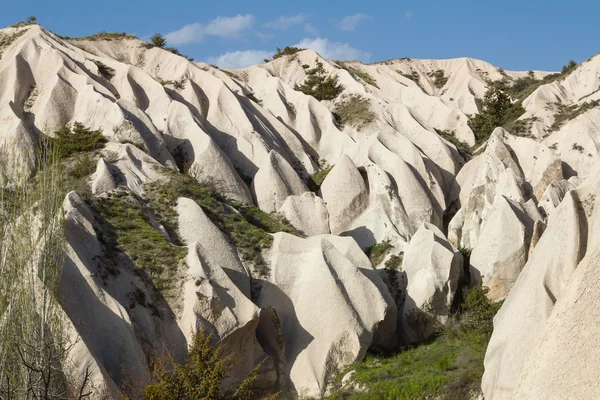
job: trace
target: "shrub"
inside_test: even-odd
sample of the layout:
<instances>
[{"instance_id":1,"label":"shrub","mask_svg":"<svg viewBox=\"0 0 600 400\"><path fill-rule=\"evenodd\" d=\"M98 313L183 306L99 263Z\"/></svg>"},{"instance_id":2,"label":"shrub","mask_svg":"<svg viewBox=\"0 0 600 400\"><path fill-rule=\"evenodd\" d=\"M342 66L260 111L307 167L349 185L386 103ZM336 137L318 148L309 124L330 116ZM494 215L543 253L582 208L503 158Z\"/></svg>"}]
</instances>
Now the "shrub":
<instances>
[{"instance_id":1,"label":"shrub","mask_svg":"<svg viewBox=\"0 0 600 400\"><path fill-rule=\"evenodd\" d=\"M475 135L477 140L477 144L480 144L487 140L495 128L502 126L516 120L525 112L521 102L512 103L511 99L506 93L493 84L487 91L481 104L481 112L473 117L470 117L469 124Z\"/></svg>"},{"instance_id":2,"label":"shrub","mask_svg":"<svg viewBox=\"0 0 600 400\"><path fill-rule=\"evenodd\" d=\"M567 75L569 74L576 69L578 65L574 60L570 60L568 64L562 67L561 72L562 75Z\"/></svg>"},{"instance_id":3,"label":"shrub","mask_svg":"<svg viewBox=\"0 0 600 400\"><path fill-rule=\"evenodd\" d=\"M75 121L72 127L67 125L55 132L55 142L62 160L78 153L87 152L103 148L107 141L100 130L92 130L86 127L82 124Z\"/></svg>"},{"instance_id":4,"label":"shrub","mask_svg":"<svg viewBox=\"0 0 600 400\"><path fill-rule=\"evenodd\" d=\"M211 346L211 336L200 331L192 336L191 345L189 349L187 360L183 363L177 363L168 351L164 358L155 359L152 365L151 383L146 386L143 391L143 398L149 400L170 400L174 399L187 400L205 399L218 400L250 400L258 398L253 391L253 386L258 374L260 363L235 389L226 391L222 389L222 382L234 366L233 355L225 355L225 348L223 344ZM278 395L273 395L262 399L275 399Z\"/></svg>"},{"instance_id":5,"label":"shrub","mask_svg":"<svg viewBox=\"0 0 600 400\"><path fill-rule=\"evenodd\" d=\"M98 68L99 73L106 79L109 80L113 78L115 74L115 70L100 61L96 60L92 61L95 63Z\"/></svg>"},{"instance_id":6,"label":"shrub","mask_svg":"<svg viewBox=\"0 0 600 400\"><path fill-rule=\"evenodd\" d=\"M161 33L155 33L150 39L150 44L154 47L163 48L166 44L166 40Z\"/></svg>"},{"instance_id":7,"label":"shrub","mask_svg":"<svg viewBox=\"0 0 600 400\"><path fill-rule=\"evenodd\" d=\"M354 94L352 95L343 97L339 103L334 107L334 112L339 118L341 124L353 126L358 130L363 128L375 120L375 113L371 111L370 100L359 95Z\"/></svg>"},{"instance_id":8,"label":"shrub","mask_svg":"<svg viewBox=\"0 0 600 400\"><path fill-rule=\"evenodd\" d=\"M290 46L286 46L283 50L278 47L275 53L270 60L266 59L263 61L268 62L285 56L292 55L293 55L301 51L305 50L306 49Z\"/></svg>"},{"instance_id":9,"label":"shrub","mask_svg":"<svg viewBox=\"0 0 600 400\"><path fill-rule=\"evenodd\" d=\"M338 96L342 91L343 89L341 85L337 83L337 76L332 77L327 75L322 63L315 58L316 67L312 69L307 70L307 77L302 85L296 85L294 89L311 96L320 101L325 100L332 100Z\"/></svg>"},{"instance_id":10,"label":"shrub","mask_svg":"<svg viewBox=\"0 0 600 400\"><path fill-rule=\"evenodd\" d=\"M29 18L28 16L27 22L30 24L35 24L37 22L37 18L34 16L30 16Z\"/></svg>"},{"instance_id":11,"label":"shrub","mask_svg":"<svg viewBox=\"0 0 600 400\"><path fill-rule=\"evenodd\" d=\"M439 89L443 88L446 84L450 77L446 77L445 74L444 70L439 69L429 75L434 78L434 86Z\"/></svg>"}]
</instances>

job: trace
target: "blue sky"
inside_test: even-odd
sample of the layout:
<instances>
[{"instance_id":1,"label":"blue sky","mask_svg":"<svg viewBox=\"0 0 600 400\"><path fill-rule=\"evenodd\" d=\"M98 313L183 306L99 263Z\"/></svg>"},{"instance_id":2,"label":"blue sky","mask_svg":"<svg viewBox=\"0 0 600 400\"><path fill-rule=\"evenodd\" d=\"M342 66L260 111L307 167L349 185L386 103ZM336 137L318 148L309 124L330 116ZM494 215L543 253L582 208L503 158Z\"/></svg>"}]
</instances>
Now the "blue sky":
<instances>
[{"instance_id":1,"label":"blue sky","mask_svg":"<svg viewBox=\"0 0 600 400\"><path fill-rule=\"evenodd\" d=\"M226 67L238 67L263 60L277 47L299 44L319 51L323 56L334 59L359 59L365 63L401 57L424 58L450 58L466 56L485 60L506 69L519 70L557 70L571 59L581 62L600 51L600 23L600 0L547 1L533 0L456 0L386 1L328 0L274 1L122 0L103 0L95 3L78 0L29 0L8 2L2 5L0 25L7 26L34 14L43 26L59 34L72 37L83 36L101 31L127 31L145 39L155 32L166 34L171 45L199 61L208 61Z\"/></svg>"}]
</instances>

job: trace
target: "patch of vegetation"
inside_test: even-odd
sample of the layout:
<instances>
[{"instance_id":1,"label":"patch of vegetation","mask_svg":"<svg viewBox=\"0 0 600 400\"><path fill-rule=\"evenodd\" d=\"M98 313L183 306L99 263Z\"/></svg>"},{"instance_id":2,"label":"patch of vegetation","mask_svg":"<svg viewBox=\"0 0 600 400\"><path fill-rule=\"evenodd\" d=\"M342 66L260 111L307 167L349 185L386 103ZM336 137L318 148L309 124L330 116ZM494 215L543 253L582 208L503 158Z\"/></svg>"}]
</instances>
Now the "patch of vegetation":
<instances>
[{"instance_id":1,"label":"patch of vegetation","mask_svg":"<svg viewBox=\"0 0 600 400\"><path fill-rule=\"evenodd\" d=\"M304 48L300 48L291 46L286 46L283 50L278 47L277 48L275 53L272 57L271 59L264 59L264 62L267 63L271 61L285 56L292 55L293 55L301 51L305 50Z\"/></svg>"},{"instance_id":2,"label":"patch of vegetation","mask_svg":"<svg viewBox=\"0 0 600 400\"><path fill-rule=\"evenodd\" d=\"M514 120L504 125L504 128L512 134L516 136L527 137L533 137L531 134L533 123L539 120L537 117L530 117L532 118Z\"/></svg>"},{"instance_id":3,"label":"patch of vegetation","mask_svg":"<svg viewBox=\"0 0 600 400\"><path fill-rule=\"evenodd\" d=\"M194 61L194 59L189 57L186 55L179 52L179 50L173 47L166 47L167 41L162 34L156 32L150 39L150 43L144 43L140 46L147 49L156 48L160 48L171 53L185 58L189 61Z\"/></svg>"},{"instance_id":4,"label":"patch of vegetation","mask_svg":"<svg viewBox=\"0 0 600 400\"><path fill-rule=\"evenodd\" d=\"M58 149L60 159L65 159L79 153L87 152L100 149L107 143L107 139L102 135L102 131L98 130L92 130L86 127L82 124L78 122L74 122L72 126L67 125L55 132L55 137L54 142Z\"/></svg>"},{"instance_id":5,"label":"patch of vegetation","mask_svg":"<svg viewBox=\"0 0 600 400\"><path fill-rule=\"evenodd\" d=\"M37 17L33 16L31 16L25 21L21 21L16 24L10 25L10 27L15 28L19 28L26 27L32 25L37 24Z\"/></svg>"},{"instance_id":6,"label":"patch of vegetation","mask_svg":"<svg viewBox=\"0 0 600 400\"><path fill-rule=\"evenodd\" d=\"M153 47L164 48L166 44L166 40L162 34L158 33L156 33L150 38L150 42L149 44Z\"/></svg>"},{"instance_id":7,"label":"patch of vegetation","mask_svg":"<svg viewBox=\"0 0 600 400\"><path fill-rule=\"evenodd\" d=\"M101 240L107 249L116 249L128 255L133 262L136 269L142 271L151 278L156 288L167 297L174 295L179 284L178 273L179 266L183 261L187 253L187 248L172 244L156 229L152 225L142 205L131 191L125 189L109 193L106 197L94 197L91 202L93 207L103 218L109 224L106 230L108 234L102 236Z\"/></svg>"},{"instance_id":8,"label":"patch of vegetation","mask_svg":"<svg viewBox=\"0 0 600 400\"><path fill-rule=\"evenodd\" d=\"M163 80L162 78L158 77L156 78L159 83L163 86L171 86L176 90L183 90L188 82L188 77L184 76L178 80Z\"/></svg>"},{"instance_id":9,"label":"patch of vegetation","mask_svg":"<svg viewBox=\"0 0 600 400\"><path fill-rule=\"evenodd\" d=\"M226 400L251 400L260 398L264 400L274 400L279 396L273 395L266 397L256 395L253 391L259 371L260 364L234 389L226 391L222 390L222 382L235 365L234 354L226 355L227 350L223 344L211 345L213 337L200 331L192 336L191 345L185 362L181 364L176 362L173 356L167 352L166 357L154 359L152 365L151 382L144 388L141 396L131 393L129 398L142 398L146 400L170 400L174 399L189 400L203 399Z\"/></svg>"},{"instance_id":10,"label":"patch of vegetation","mask_svg":"<svg viewBox=\"0 0 600 400\"><path fill-rule=\"evenodd\" d=\"M148 184L145 188L145 198L151 205L161 223L168 230L173 231L176 225L177 215L174 208L179 197L186 197L196 201L215 225L231 239L243 259L255 267L260 274L267 275L266 264L262 258L261 250L270 247L273 239L269 233L284 232L300 236L299 232L285 219L275 214L268 214L255 207L250 206L225 198L218 193L218 184L205 183L200 184L191 176L170 172L170 182Z\"/></svg>"},{"instance_id":11,"label":"patch of vegetation","mask_svg":"<svg viewBox=\"0 0 600 400\"><path fill-rule=\"evenodd\" d=\"M344 69L349 72L352 77L356 79L359 79L370 85L379 88L376 81L369 73L358 68L351 67L345 62L338 61L337 62L343 70Z\"/></svg>"},{"instance_id":12,"label":"patch of vegetation","mask_svg":"<svg viewBox=\"0 0 600 400\"><path fill-rule=\"evenodd\" d=\"M397 71L398 73L406 78L411 80L420 85L420 76L417 71L412 70L411 73L412 74L405 74L399 71Z\"/></svg>"},{"instance_id":13,"label":"patch of vegetation","mask_svg":"<svg viewBox=\"0 0 600 400\"><path fill-rule=\"evenodd\" d=\"M435 87L439 89L443 88L446 84L450 78L445 76L445 71L441 69L439 69L434 72L428 73L428 75L434 79L433 83Z\"/></svg>"},{"instance_id":14,"label":"patch of vegetation","mask_svg":"<svg viewBox=\"0 0 600 400\"><path fill-rule=\"evenodd\" d=\"M574 119L580 115L593 108L600 106L600 100L593 100L595 101L585 102L578 104L568 106L557 103L556 104L558 108L557 114L555 114L553 124L549 127L548 131L551 132L557 131L561 128L563 124L569 121Z\"/></svg>"},{"instance_id":15,"label":"patch of vegetation","mask_svg":"<svg viewBox=\"0 0 600 400\"><path fill-rule=\"evenodd\" d=\"M329 166L329 167L324 168L312 175L309 179L307 183L307 185L311 191L315 193L319 191L320 187L327 176L333 168L333 166Z\"/></svg>"},{"instance_id":16,"label":"patch of vegetation","mask_svg":"<svg viewBox=\"0 0 600 400\"><path fill-rule=\"evenodd\" d=\"M6 34L0 33L0 59L2 55L2 51L9 46L17 39L23 35L28 31L26 30L20 30L22 31L18 31L11 34Z\"/></svg>"},{"instance_id":17,"label":"patch of vegetation","mask_svg":"<svg viewBox=\"0 0 600 400\"><path fill-rule=\"evenodd\" d=\"M93 41L113 41L126 40L139 39L135 36L124 32L107 32L103 31L89 36L78 38L72 38L72 40L79 41L79 40L84 41L82 40Z\"/></svg>"},{"instance_id":18,"label":"patch of vegetation","mask_svg":"<svg viewBox=\"0 0 600 400\"><path fill-rule=\"evenodd\" d=\"M575 70L577 68L578 64L574 60L570 60L568 64L562 67L561 74L565 76L569 74Z\"/></svg>"},{"instance_id":19,"label":"patch of vegetation","mask_svg":"<svg viewBox=\"0 0 600 400\"><path fill-rule=\"evenodd\" d=\"M328 399L381 400L445 399L449 400L475 398L480 391L480 382L484 371L483 364L486 349L492 333L494 317L502 303L492 303L486 298L487 288L476 287L469 291L461 308L461 313L453 318L453 322L429 342L408 348L395 355L387 357L368 356L364 362L348 368L338 375L342 376L351 369L357 371L351 380L366 388L365 392L337 389Z\"/></svg>"},{"instance_id":20,"label":"patch of vegetation","mask_svg":"<svg viewBox=\"0 0 600 400\"><path fill-rule=\"evenodd\" d=\"M503 126L516 120L526 112L521 101L513 103L508 94L493 84L485 94L484 98L481 102L481 109L480 113L469 118L469 125L476 137L476 147L487 140L495 128Z\"/></svg>"},{"instance_id":21,"label":"patch of vegetation","mask_svg":"<svg viewBox=\"0 0 600 400\"><path fill-rule=\"evenodd\" d=\"M572 146L572 150L579 151L577 152L583 153L585 149L583 149L585 148L577 143L573 143Z\"/></svg>"},{"instance_id":22,"label":"patch of vegetation","mask_svg":"<svg viewBox=\"0 0 600 400\"><path fill-rule=\"evenodd\" d=\"M370 124L375 118L375 114L371 109L371 105L370 100L359 95L354 94L352 95L342 97L341 101L335 106L334 111L342 125L349 125L355 127L358 131Z\"/></svg>"},{"instance_id":23,"label":"patch of vegetation","mask_svg":"<svg viewBox=\"0 0 600 400\"><path fill-rule=\"evenodd\" d=\"M105 78L105 79L110 80L114 77L115 73L115 70L100 61L94 59L94 63L98 68L99 73Z\"/></svg>"},{"instance_id":24,"label":"patch of vegetation","mask_svg":"<svg viewBox=\"0 0 600 400\"><path fill-rule=\"evenodd\" d=\"M375 244L366 249L365 253L369 258L372 264L376 266L380 264L388 253L393 247L388 239L380 243Z\"/></svg>"},{"instance_id":25,"label":"patch of vegetation","mask_svg":"<svg viewBox=\"0 0 600 400\"><path fill-rule=\"evenodd\" d=\"M472 157L472 148L466 143L459 140L455 135L455 131L450 131L435 129L435 130L441 137L454 145L463 159L467 160Z\"/></svg>"},{"instance_id":26,"label":"patch of vegetation","mask_svg":"<svg viewBox=\"0 0 600 400\"><path fill-rule=\"evenodd\" d=\"M329 76L326 72L321 62L315 59L316 67L306 71L307 75L306 79L302 85L296 85L294 89L311 96L320 101L327 100L333 100L341 93L343 89L341 85L337 83L337 76Z\"/></svg>"}]
</instances>

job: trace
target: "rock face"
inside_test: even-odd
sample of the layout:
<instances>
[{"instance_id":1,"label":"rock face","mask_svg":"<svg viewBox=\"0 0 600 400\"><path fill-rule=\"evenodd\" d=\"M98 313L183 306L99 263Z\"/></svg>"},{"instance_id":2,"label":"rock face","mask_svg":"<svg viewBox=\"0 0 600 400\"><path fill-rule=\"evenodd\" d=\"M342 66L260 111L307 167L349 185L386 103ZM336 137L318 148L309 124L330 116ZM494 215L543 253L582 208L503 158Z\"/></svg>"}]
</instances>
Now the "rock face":
<instances>
[{"instance_id":1,"label":"rock face","mask_svg":"<svg viewBox=\"0 0 600 400\"><path fill-rule=\"evenodd\" d=\"M598 389L593 366L598 354L597 292L598 214L596 206L600 172L597 132L600 125L600 56L591 57L574 71L538 88L523 102L525 133L498 128L468 162L451 142L453 137L472 146L477 141L467 122L491 81L529 77L530 73L503 71L485 62L466 58L449 60L393 60L368 65L328 61L310 49L237 71L225 71L158 48L146 48L139 39L118 36L66 39L33 24L0 29L0 184L9 188L36 172L39 139L75 122L102 133L107 145L91 154L95 172L81 164L72 178L92 189L66 195L66 260L60 285L62 313L69 337L81 339L70 353L76 374L89 364L93 383L114 396L129 377L145 384L157 344L164 343L177 361L183 360L192 334L204 329L244 359L225 381L233 385L262 362L257 383L263 391L305 396L322 396L337 369L361 360L368 349L385 350L429 336L434 321L445 323L461 284L489 286L491 300L507 299L495 320L495 330L486 355L483 385L486 399L593 398ZM166 248L178 254L167 261L175 276L176 297L167 299L136 257L128 257L111 224L91 205L127 194L133 208L120 218L126 230L144 222L144 231L128 243L150 238L166 238ZM294 89L318 63L343 86L341 96L323 103ZM384 241L393 247L386 259L405 253L397 287L381 278L363 251ZM350 96L360 96L374 116L363 124L339 123L336 110ZM189 173L202 188L177 187L177 204L157 204L172 195L178 173ZM309 192L306 182L324 165L334 166L317 192ZM307 238L280 233L282 215ZM223 216L192 200L196 195L223 208ZM473 251L466 267L458 248ZM356 71L371 75L370 83L358 77ZM63 160L68 168L78 160ZM548 73L534 72L536 80Z\"/></svg>"},{"instance_id":2,"label":"rock face","mask_svg":"<svg viewBox=\"0 0 600 400\"><path fill-rule=\"evenodd\" d=\"M501 399L512 399L518 394L517 385L522 379L527 380L530 373L537 373L526 366L530 363L538 364L539 360L531 358L544 343L546 333L551 326L548 321L555 316L562 298L573 280L573 275L586 252L586 244L590 239L589 234L593 234L596 222L589 217L596 214L595 201L598 185L597 180L574 191L569 192L550 218L548 226L494 321L494 332L486 353L485 372L482 385L486 398ZM548 352L556 356L570 350L556 348ZM554 363L544 365L543 369L548 370ZM540 385L536 390L546 391ZM557 393L546 392L551 397ZM559 379L561 385L567 382ZM587 247L589 251L594 247Z\"/></svg>"},{"instance_id":3,"label":"rock face","mask_svg":"<svg viewBox=\"0 0 600 400\"><path fill-rule=\"evenodd\" d=\"M420 341L428 338L434 331L434 320L444 323L449 316L463 270L463 258L459 251L449 243L441 231L433 225L425 223L412 238L405 250L402 268L406 273L406 278L408 282L402 315L402 330L405 341L410 342Z\"/></svg>"},{"instance_id":4,"label":"rock face","mask_svg":"<svg viewBox=\"0 0 600 400\"><path fill-rule=\"evenodd\" d=\"M449 238L456 246L472 249L471 265L472 269L472 284L482 283L490 287L489 298L498 301L507 295L527 260L530 252L533 236L538 237L544 227L543 218L536 206L536 199L541 197L547 186L562 179L560 160L550 154L550 150L530 139L516 138L499 128L494 131L487 144L485 152L467 164L456 178L461 190L458 200L462 207L449 224ZM525 161L528 150L535 154L533 161Z\"/></svg>"},{"instance_id":5,"label":"rock face","mask_svg":"<svg viewBox=\"0 0 600 400\"><path fill-rule=\"evenodd\" d=\"M289 196L281 207L280 212L289 220L291 224L306 235L311 236L330 233L329 224L329 218L327 209L323 200L311 192L307 192L299 196Z\"/></svg>"},{"instance_id":6,"label":"rock face","mask_svg":"<svg viewBox=\"0 0 600 400\"><path fill-rule=\"evenodd\" d=\"M190 246L195 247L194 243L200 243L202 247L201 257L209 257L213 264L219 266L224 269L228 276L245 296L250 297L250 276L248 270L242 263L233 245L223 232L218 229L195 201L185 198L178 198L177 210L179 215L179 231L181 236Z\"/></svg>"},{"instance_id":7,"label":"rock face","mask_svg":"<svg viewBox=\"0 0 600 400\"><path fill-rule=\"evenodd\" d=\"M328 236L303 239L279 232L275 237L272 251L270 276L268 281L263 281L259 302L261 306L272 305L280 318L285 340L286 361L285 367L299 396L319 396L324 393L332 371L361 359L373 341L374 332L386 319L387 314L396 310L386 299L379 289L383 284L376 285L360 270L361 264L343 253L361 253L355 243L348 249L340 248ZM311 306L316 298L321 304L317 313Z\"/></svg>"},{"instance_id":8,"label":"rock face","mask_svg":"<svg viewBox=\"0 0 600 400\"><path fill-rule=\"evenodd\" d=\"M352 220L360 214L367 204L368 194L366 185L361 175L351 159L347 156L343 156L326 177L321 187L322 198L326 205L329 216L329 225L331 233L335 234L339 234L347 229Z\"/></svg>"},{"instance_id":9,"label":"rock face","mask_svg":"<svg viewBox=\"0 0 600 400\"><path fill-rule=\"evenodd\" d=\"M275 212L279 210L288 196L293 195L299 195L307 191L307 188L291 166L275 151L271 151L267 159L256 174L252 183L252 191L256 199L257 204L263 211L270 212Z\"/></svg>"}]
</instances>

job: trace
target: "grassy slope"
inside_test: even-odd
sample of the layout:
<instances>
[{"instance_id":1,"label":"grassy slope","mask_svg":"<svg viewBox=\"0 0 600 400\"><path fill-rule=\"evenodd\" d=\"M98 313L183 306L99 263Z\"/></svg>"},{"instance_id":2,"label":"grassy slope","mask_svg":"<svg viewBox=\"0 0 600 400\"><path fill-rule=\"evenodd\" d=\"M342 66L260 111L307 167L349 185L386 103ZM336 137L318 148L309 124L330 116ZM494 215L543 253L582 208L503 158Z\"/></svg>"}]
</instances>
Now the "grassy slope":
<instances>
[{"instance_id":1,"label":"grassy slope","mask_svg":"<svg viewBox=\"0 0 600 400\"><path fill-rule=\"evenodd\" d=\"M462 400L470 398L479 392L479 387L483 371L483 362L487 345L491 336L493 315L500 309L501 303L490 303L485 296L486 289L474 288L469 293L463 307L463 313L457 316L434 338L428 342L403 350L396 354L383 357L370 355L361 363L347 368L339 374L334 387L338 386L328 398L330 400L351 399L358 400L393 400L434 399ZM341 377L351 370L357 371L352 379L358 386L362 386L366 391L357 391L339 388Z\"/></svg>"}]
</instances>

